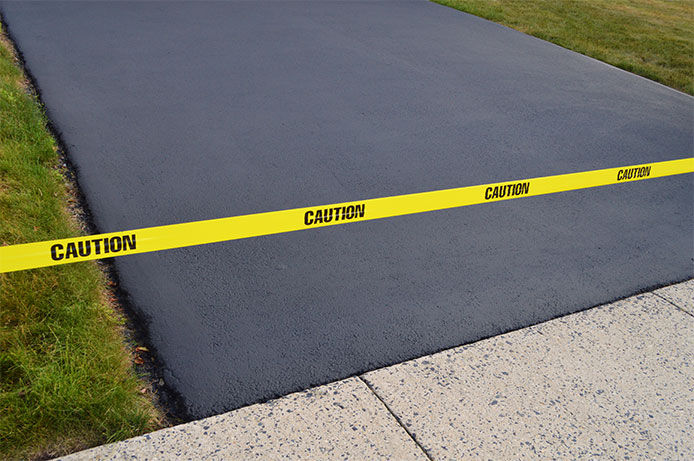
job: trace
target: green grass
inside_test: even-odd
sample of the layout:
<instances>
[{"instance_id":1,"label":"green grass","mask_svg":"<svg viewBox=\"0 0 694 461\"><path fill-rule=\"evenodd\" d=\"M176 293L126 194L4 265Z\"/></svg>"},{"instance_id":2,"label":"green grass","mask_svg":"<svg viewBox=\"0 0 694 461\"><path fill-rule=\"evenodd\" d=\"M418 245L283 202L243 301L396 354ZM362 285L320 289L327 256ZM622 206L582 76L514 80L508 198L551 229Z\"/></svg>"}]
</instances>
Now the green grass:
<instances>
[{"instance_id":1,"label":"green grass","mask_svg":"<svg viewBox=\"0 0 694 461\"><path fill-rule=\"evenodd\" d=\"M148 396L139 392L146 385L135 375L123 334L123 320L109 303L106 293L106 279L95 263L89 262L4 274L0 274L0 459L44 457L63 454L93 445L125 438L156 428L160 416ZM0 246L79 235L78 226L67 211L70 199L66 183L58 168L59 161L55 142L47 130L45 116L37 100L24 88L24 77L5 42L0 44Z\"/></svg>"},{"instance_id":2,"label":"green grass","mask_svg":"<svg viewBox=\"0 0 694 461\"><path fill-rule=\"evenodd\" d=\"M694 63L694 2L689 0L451 0L434 0L439 3L497 22L526 33L600 60L690 94L694 94L694 85L692 72Z\"/></svg>"}]
</instances>

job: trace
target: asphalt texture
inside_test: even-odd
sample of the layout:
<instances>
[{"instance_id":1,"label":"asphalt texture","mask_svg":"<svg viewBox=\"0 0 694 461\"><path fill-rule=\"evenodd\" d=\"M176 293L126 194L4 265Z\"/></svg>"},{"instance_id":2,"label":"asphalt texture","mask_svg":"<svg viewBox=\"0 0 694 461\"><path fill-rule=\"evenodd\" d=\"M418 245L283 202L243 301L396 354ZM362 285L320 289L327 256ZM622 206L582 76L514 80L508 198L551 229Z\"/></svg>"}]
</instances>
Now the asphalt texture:
<instances>
[{"instance_id":1,"label":"asphalt texture","mask_svg":"<svg viewBox=\"0 0 694 461\"><path fill-rule=\"evenodd\" d=\"M681 158L693 155L693 98L545 42L446 7L422 1L342 1L142 3L2 2L1 11L79 174L79 182L100 232L112 231ZM114 260L130 302L146 321L150 340L165 367L166 383L181 394L191 417L203 417L518 328L694 276L694 191L692 174L592 189L120 258Z\"/></svg>"}]
</instances>

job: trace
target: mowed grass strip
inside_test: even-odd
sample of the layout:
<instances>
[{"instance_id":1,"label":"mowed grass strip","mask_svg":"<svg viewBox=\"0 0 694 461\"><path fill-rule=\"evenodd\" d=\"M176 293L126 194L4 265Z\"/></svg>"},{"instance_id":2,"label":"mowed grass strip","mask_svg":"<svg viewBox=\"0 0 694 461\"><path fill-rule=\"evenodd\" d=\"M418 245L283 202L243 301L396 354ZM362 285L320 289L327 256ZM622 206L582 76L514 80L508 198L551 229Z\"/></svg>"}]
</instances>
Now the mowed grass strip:
<instances>
[{"instance_id":1,"label":"mowed grass strip","mask_svg":"<svg viewBox=\"0 0 694 461\"><path fill-rule=\"evenodd\" d=\"M444 0L433 0L439 3L479 16L600 60L687 93L694 96L693 68L694 64L694 1L689 0Z\"/></svg>"},{"instance_id":2,"label":"mowed grass strip","mask_svg":"<svg viewBox=\"0 0 694 461\"><path fill-rule=\"evenodd\" d=\"M123 320L108 303L105 294L105 277L95 264L91 262L0 275L0 459L48 457L68 453L75 450L136 435L157 426L160 416L148 397L139 391L146 385L135 376L123 334ZM45 116L37 100L24 89L25 79L5 40L0 42L0 246L79 235L78 226L66 210L70 199L65 181L58 169L59 161L55 142L47 130Z\"/></svg>"}]
</instances>

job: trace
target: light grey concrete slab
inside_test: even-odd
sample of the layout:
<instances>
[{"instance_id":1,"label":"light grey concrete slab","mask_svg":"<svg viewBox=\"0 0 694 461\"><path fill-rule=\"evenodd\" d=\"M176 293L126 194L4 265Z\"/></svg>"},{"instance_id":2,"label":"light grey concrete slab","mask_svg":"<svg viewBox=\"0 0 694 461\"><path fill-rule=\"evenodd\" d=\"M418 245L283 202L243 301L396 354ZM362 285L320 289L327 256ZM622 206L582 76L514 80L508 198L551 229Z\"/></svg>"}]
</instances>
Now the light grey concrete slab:
<instances>
[{"instance_id":1,"label":"light grey concrete slab","mask_svg":"<svg viewBox=\"0 0 694 461\"><path fill-rule=\"evenodd\" d=\"M368 373L363 376L431 457L437 459L487 458L491 459L544 458L647 458L694 459L694 319L657 296L645 294L461 347Z\"/></svg>"},{"instance_id":2,"label":"light grey concrete slab","mask_svg":"<svg viewBox=\"0 0 694 461\"><path fill-rule=\"evenodd\" d=\"M694 315L694 279L668 286L654 291L653 293L667 299L671 302L687 312Z\"/></svg>"},{"instance_id":3,"label":"light grey concrete slab","mask_svg":"<svg viewBox=\"0 0 694 461\"><path fill-rule=\"evenodd\" d=\"M77 453L60 459L67 461L87 460L162 459L261 459L265 460L284 459L366 459L371 460L382 459L407 460L426 459L424 454L367 386L356 377L290 395L280 399L247 407L221 415L155 432L147 435Z\"/></svg>"}]
</instances>

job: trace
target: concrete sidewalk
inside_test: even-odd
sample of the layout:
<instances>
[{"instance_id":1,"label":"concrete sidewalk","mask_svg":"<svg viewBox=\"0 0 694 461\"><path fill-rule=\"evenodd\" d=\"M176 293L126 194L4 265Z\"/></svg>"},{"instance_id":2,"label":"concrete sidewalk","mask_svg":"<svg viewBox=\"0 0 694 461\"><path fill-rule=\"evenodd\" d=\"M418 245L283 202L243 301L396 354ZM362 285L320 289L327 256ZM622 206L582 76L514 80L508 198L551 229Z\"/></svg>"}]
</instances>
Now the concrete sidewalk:
<instances>
[{"instance_id":1,"label":"concrete sidewalk","mask_svg":"<svg viewBox=\"0 0 694 461\"><path fill-rule=\"evenodd\" d=\"M694 280L689 281L474 343L223 414L67 456L64 460L104 459L373 459L552 458L649 458L694 459Z\"/></svg>"}]
</instances>

